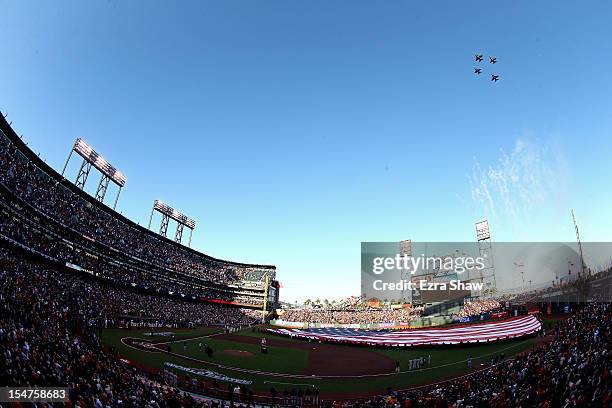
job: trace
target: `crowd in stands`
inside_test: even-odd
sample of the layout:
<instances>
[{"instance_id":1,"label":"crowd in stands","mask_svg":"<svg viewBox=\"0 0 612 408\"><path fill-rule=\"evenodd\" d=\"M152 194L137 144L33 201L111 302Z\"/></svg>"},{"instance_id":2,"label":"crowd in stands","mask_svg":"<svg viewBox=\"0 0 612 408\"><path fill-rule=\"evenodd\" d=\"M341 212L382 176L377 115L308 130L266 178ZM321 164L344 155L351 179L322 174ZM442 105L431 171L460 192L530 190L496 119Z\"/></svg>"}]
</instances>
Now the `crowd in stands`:
<instances>
[{"instance_id":1,"label":"crowd in stands","mask_svg":"<svg viewBox=\"0 0 612 408\"><path fill-rule=\"evenodd\" d=\"M456 313L456 317L463 317L476 316L480 315L484 313L496 311L502 308L501 303L496 300L479 300L477 301L466 301L460 310Z\"/></svg>"},{"instance_id":2,"label":"crowd in stands","mask_svg":"<svg viewBox=\"0 0 612 408\"><path fill-rule=\"evenodd\" d=\"M50 170L46 173L21 151L4 133L0 130L0 203L7 212L0 225L0 233L24 245L36 248L41 252L63 262L69 262L82 268L94 271L102 277L127 285L145 286L153 291L232 301L259 306L263 304L263 280L266 275L272 280L276 272L271 268L236 264L215 260L183 246L168 242L151 233L146 232L110 213L110 209L97 203L90 197L86 199L73 191L74 186ZM257 282L246 283L259 278Z\"/></svg>"},{"instance_id":3,"label":"crowd in stands","mask_svg":"<svg viewBox=\"0 0 612 408\"><path fill-rule=\"evenodd\" d=\"M37 283L48 282L48 286L55 285L60 286L65 296L77 296L86 299L95 306L96 318L104 328L119 325L125 325L130 321L143 321L159 327L186 327L216 325L245 326L255 324L261 317L261 311L250 309L204 303L197 301L179 300L165 296L154 296L137 291L120 288L80 272L67 270L61 271L54 265L43 267L21 256L17 256L7 249L0 249L1 262L5 281L9 283L16 279L22 283L27 275L37 278ZM19 271L21 275L12 276L10 271Z\"/></svg>"},{"instance_id":4,"label":"crowd in stands","mask_svg":"<svg viewBox=\"0 0 612 408\"><path fill-rule=\"evenodd\" d=\"M0 251L0 341L0 384L7 386L69 386L71 407L187 407L204 406L174 389L148 379L147 374L128 365L112 354L103 350L99 335L101 328L119 322L127 315L137 318L154 318L169 325L204 324L249 324L255 321L253 311L172 300L133 293L102 284L93 279L57 270L45 262L35 261L18 252L2 247Z\"/></svg>"},{"instance_id":5,"label":"crowd in stands","mask_svg":"<svg viewBox=\"0 0 612 408\"><path fill-rule=\"evenodd\" d=\"M581 308L571 317L555 326L553 339L548 343L544 342L535 349L513 359L504 360L490 367L459 379L410 391L398 392L389 389L387 395L360 401L337 401L325 405L330 408L364 408L387 407L432 408L445 407L463 408L472 407L541 407L545 408L562 407L610 407L612 403L612 309L610 303L590 303Z\"/></svg>"},{"instance_id":6,"label":"crowd in stands","mask_svg":"<svg viewBox=\"0 0 612 408\"><path fill-rule=\"evenodd\" d=\"M329 324L362 324L385 323L407 323L420 315L421 308L376 309L345 309L339 310L306 308L300 309L285 309L280 317L283 321L290 322L318 323Z\"/></svg>"}]
</instances>

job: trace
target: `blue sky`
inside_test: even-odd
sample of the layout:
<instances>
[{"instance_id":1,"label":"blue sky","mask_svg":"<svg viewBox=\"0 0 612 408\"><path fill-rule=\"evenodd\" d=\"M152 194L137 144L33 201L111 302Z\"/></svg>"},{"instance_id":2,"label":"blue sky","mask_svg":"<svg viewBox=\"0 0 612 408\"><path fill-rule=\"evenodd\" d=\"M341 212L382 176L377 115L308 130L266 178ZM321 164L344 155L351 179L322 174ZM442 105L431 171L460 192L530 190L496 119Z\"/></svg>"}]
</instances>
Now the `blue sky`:
<instances>
[{"instance_id":1,"label":"blue sky","mask_svg":"<svg viewBox=\"0 0 612 408\"><path fill-rule=\"evenodd\" d=\"M238 261L277 264L283 300L359 294L360 241L474 241L474 221L488 217L496 241L573 241L570 209L575 207L584 241L609 241L612 222L610 181L612 149L611 2L503 2L263 1L127 2L37 2L0 0L1 20L0 108L32 148L60 171L75 137L82 137L128 177L118 208L123 214L146 225L153 199L160 198L198 221L192 246L214 256ZM498 56L497 65L483 64L486 76L474 76L474 52ZM490 83L488 76L492 69L502 77L499 83ZM72 176L77 172L75 159L68 170Z\"/></svg>"}]
</instances>

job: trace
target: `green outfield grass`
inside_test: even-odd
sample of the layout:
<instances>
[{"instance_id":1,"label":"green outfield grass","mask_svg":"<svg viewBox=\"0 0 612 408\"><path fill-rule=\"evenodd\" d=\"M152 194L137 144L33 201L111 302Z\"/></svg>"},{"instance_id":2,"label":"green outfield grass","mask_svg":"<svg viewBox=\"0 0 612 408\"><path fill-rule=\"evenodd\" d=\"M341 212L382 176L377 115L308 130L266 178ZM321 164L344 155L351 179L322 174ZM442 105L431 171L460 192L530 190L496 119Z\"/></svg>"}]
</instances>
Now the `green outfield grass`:
<instances>
[{"instance_id":1,"label":"green outfield grass","mask_svg":"<svg viewBox=\"0 0 612 408\"><path fill-rule=\"evenodd\" d=\"M148 330L132 330L108 329L103 332L102 339L105 345L114 346L121 355L130 360L154 369L161 369L166 361L187 367L206 368L232 377L253 381L252 388L258 391L267 391L273 386L280 389L296 384L301 384L295 388L304 388L308 385L315 386L322 393L378 392L382 393L389 385L397 389L438 381L468 373L466 359L471 355L474 369L481 363L486 363L494 356L502 353L509 357L532 347L537 339L532 338L523 340L468 347L433 349L397 349L367 348L371 351L400 362L401 370L408 370L408 360L419 357L431 355L431 365L420 370L385 376L356 379L330 379L302 378L298 379L245 373L192 361L162 353L149 353L131 348L121 343L122 337L134 337L159 342L171 341L171 337L149 337L142 334ZM202 360L209 363L254 370L288 374L300 374L308 367L310 351L286 347L270 346L270 353L266 355L260 353L259 345L225 340L214 336L219 333L218 329L203 328L190 330L167 330L175 333L177 341L171 345L173 352ZM256 337L278 337L290 342L302 342L300 340L247 330L236 333L241 336ZM212 358L208 358L204 352L199 352L199 342L209 345L214 351ZM225 354L222 350L243 350L252 354L247 356ZM213 336L201 338L193 338L199 336ZM345 346L350 349L355 347Z\"/></svg>"}]
</instances>

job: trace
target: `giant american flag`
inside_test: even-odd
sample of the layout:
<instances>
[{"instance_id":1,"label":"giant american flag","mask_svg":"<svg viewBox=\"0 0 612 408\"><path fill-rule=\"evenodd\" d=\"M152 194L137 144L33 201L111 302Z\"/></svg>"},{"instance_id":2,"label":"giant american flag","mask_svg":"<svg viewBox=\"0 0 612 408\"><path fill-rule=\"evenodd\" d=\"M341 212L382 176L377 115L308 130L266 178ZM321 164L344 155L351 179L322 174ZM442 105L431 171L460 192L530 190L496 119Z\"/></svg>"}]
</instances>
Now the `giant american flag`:
<instances>
[{"instance_id":1,"label":"giant american flag","mask_svg":"<svg viewBox=\"0 0 612 408\"><path fill-rule=\"evenodd\" d=\"M367 345L382 345L407 347L429 345L448 345L466 343L488 342L516 338L535 333L541 329L541 323L534 315L526 315L499 321L488 321L470 324L442 326L434 328L422 328L403 330L372 330L337 328L321 328L299 329L291 328L267 329L271 332L297 338Z\"/></svg>"}]
</instances>

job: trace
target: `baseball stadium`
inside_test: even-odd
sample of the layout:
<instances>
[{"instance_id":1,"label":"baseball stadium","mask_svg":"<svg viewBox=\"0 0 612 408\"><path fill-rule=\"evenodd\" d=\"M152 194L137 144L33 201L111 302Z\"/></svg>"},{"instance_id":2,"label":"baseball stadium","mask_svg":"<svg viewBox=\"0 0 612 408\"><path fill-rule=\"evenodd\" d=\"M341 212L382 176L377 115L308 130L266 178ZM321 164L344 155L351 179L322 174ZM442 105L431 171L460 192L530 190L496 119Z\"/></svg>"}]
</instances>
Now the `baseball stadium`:
<instances>
[{"instance_id":1,"label":"baseball stadium","mask_svg":"<svg viewBox=\"0 0 612 408\"><path fill-rule=\"evenodd\" d=\"M134 390L162 393L167 400L197 406L200 399L263 406L327 406L331 404L384 404L386 399L416 398L426 406L451 398L472 398L475 403L508 398L505 380L514 372L529 371L521 380L519 398L531 398L533 376L554 372L560 354L578 339L582 339L572 353L602 357L589 359L594 377L608 368L609 360L604 356L612 309L600 301L609 300L612 275L610 268L595 272L586 269L541 288L505 294L463 291L448 300L437 291L406 303L355 296L332 302L307 301L301 307L283 306L275 267L215 259L181 244L179 235L172 239L131 222L100 201L96 200L39 159L19 138L7 121L2 117L2 215L3 326L2 336L4 352L25 353L28 358L4 359L3 383L51 385L71 380L70 399L84 400L100 391L87 378L103 378L118 392ZM98 168L107 179L121 180L118 172L79 138L72 149L82 156L81 173L88 167ZM152 210L189 225L188 218L156 200ZM582 386L587 393L606 391L591 380ZM485 382L488 392L473 394L478 379ZM69 370L55 371L44 353ZM549 364L536 370L533 359L545 359ZM553 376L536 381L543 386L552 387ZM55 331L52 340L39 335ZM77 182L88 178L79 173ZM30 348L38 351L28 357ZM436 280L439 272L429 274Z\"/></svg>"},{"instance_id":2,"label":"baseball stadium","mask_svg":"<svg viewBox=\"0 0 612 408\"><path fill-rule=\"evenodd\" d=\"M612 244L606 243L607 218L581 224L583 212L606 211L608 196L585 195L602 206L562 200L542 198L556 179L553 167L539 167L551 150L528 154L533 146L519 140L514 151L470 178L472 198L484 207L458 220L452 194L428 203L392 198L374 208L356 192L366 186L374 197L407 180L404 173L381 187L373 180L394 172L391 160L378 173L351 178L344 166L369 167L358 155L379 148L377 143L354 138L365 145L356 148L324 138L319 156L299 162L300 153L307 157L310 130L291 142L293 165L280 156L286 139L190 137L175 129L170 118L143 113L136 105L155 99L168 102L164 84L150 96L115 98L105 107L118 105L132 116L117 115L117 123L140 121L151 145L131 144L130 137L106 134L116 119L81 102L78 113L61 114L56 106L44 106L57 114L33 119L11 84L1 83L18 112L16 122L3 110L0 123L0 407L145 408L305 407L325 408L612 407ZM126 5L118 3L85 14L94 28L81 27L88 39L100 20L115 22L117 31L149 33L150 49L128 36L110 47L129 50L131 58L109 62L114 51L79 52L79 58L91 58L111 75L117 63L125 76L144 49L152 60L176 61L138 74L139 79L172 71L177 100L196 91L180 81L200 75L187 69L192 51L231 60L254 52L252 64L271 51L248 34L240 41L255 41L235 55L230 53L232 34L214 20L228 17L225 4L198 11L210 27L229 37L217 39L227 50L182 36L171 46L151 33L163 29L156 25L132 27L123 20ZM217 117L192 112L192 130L201 118L214 123L230 116L237 126L265 125L244 111L233 117L243 104L231 92L247 93L259 84L229 76L227 69L215 68L220 80L235 87L208 109L229 109ZM563 223L563 242L505 240L519 227L518 201L535 214L550 201L551 228ZM492 77L479 92L497 92L517 66L497 54L484 57L479 48L468 54L470 81L491 69ZM326 17L283 14L277 21L297 23L264 28L296 36L287 52L301 45L335 62L334 53L348 50L300 36L302 20L326 22ZM283 86L270 90L272 96L310 92L276 73ZM195 162L165 167L163 155L199 152ZM84 123L101 132L97 136L56 137L73 131ZM420 168L410 175L411 183L439 186ZM185 12L179 33L205 30ZM374 127L394 126L390 110L371 118ZM296 113L288 119L308 128L308 120L332 114L315 109L306 121ZM57 79L97 88L89 79L62 74ZM268 99L262 96L254 105L282 107L293 102ZM361 216L400 225L374 230ZM138 221L122 208L146 207L146 216ZM495 187L510 206L492 208ZM346 151L354 164L323 156ZM419 110L434 101L422 99L411 113L417 122ZM75 16L58 16L52 27L60 32L59 21L77 21ZM100 76L100 89L122 86ZM62 160L45 160L45 151L62 153ZM362 112L359 128L375 132ZM201 78L203 88L215 93L212 79ZM612 146L606 142L597 154L609 157ZM348 283L333 275L349 269ZM315 186L320 189L314 202L306 198ZM81 91L67 87L62 91L77 98ZM439 215L444 219L431 228L424 226ZM389 25L398 24L392 13L384 13ZM430 133L437 134L436 118L430 118ZM537 230L542 217L534 215L531 228ZM336 82L347 78L328 67ZM409 215L402 209L415 207L423 213ZM163 12L150 21L166 21ZM154 173L166 178L148 182ZM203 169L221 165L214 174ZM604 236L590 233L600 226ZM184 202L185 213L173 205ZM329 89L331 99L343 98ZM527 165L528 176L517 171ZM340 241L351 244L346 253ZM369 20L365 13L352 18ZM342 30L335 19L332 30ZM206 196L191 196L204 189Z\"/></svg>"}]
</instances>

